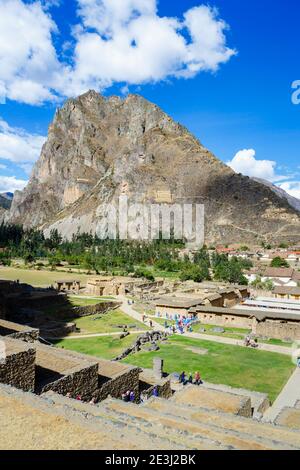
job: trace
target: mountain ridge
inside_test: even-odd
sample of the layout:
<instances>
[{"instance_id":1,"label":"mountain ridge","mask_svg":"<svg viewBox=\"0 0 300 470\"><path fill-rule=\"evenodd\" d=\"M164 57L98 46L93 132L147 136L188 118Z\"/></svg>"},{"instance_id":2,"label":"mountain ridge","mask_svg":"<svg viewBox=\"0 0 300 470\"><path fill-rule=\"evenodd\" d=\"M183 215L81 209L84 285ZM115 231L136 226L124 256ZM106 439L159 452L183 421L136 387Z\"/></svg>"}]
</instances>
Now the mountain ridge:
<instances>
[{"instance_id":1,"label":"mountain ridge","mask_svg":"<svg viewBox=\"0 0 300 470\"><path fill-rule=\"evenodd\" d=\"M28 227L40 227L47 232L56 227L68 239L78 231L97 232L101 226L101 215L105 203L116 203L120 194L127 194L131 202L144 203L177 202L200 202L205 204L205 214L206 242L252 241L262 239L299 240L300 221L298 212L266 186L247 177L237 174L209 151L183 126L175 122L157 106L139 95L129 95L124 99L114 96L106 98L92 90L76 98L68 100L55 114L53 122L49 127L48 137L25 191L15 193L11 209L5 220L16 223L21 223Z\"/></svg>"}]
</instances>

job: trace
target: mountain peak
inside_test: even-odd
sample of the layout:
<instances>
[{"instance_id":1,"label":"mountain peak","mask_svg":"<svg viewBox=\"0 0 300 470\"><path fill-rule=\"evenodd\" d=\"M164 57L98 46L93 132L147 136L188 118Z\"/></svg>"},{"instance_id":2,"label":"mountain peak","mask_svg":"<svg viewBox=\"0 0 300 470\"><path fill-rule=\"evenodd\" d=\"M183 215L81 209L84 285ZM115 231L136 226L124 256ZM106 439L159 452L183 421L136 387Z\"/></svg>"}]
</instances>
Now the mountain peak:
<instances>
[{"instance_id":1,"label":"mountain peak","mask_svg":"<svg viewBox=\"0 0 300 470\"><path fill-rule=\"evenodd\" d=\"M57 112L53 123L49 128L49 135L28 185L23 192L16 194L7 220L45 229L57 228L63 235L69 237L78 231L97 232L101 223L101 211L105 202L116 203L120 194L127 194L131 203L139 202L154 203L172 202L180 204L185 202L205 204L206 242L256 241L263 238L293 239L299 237L299 214L284 200L263 184L235 173L210 152L185 128L175 122L157 106L139 95L130 94L123 98L113 96L105 97L92 90L76 98L69 100Z\"/></svg>"}]
</instances>

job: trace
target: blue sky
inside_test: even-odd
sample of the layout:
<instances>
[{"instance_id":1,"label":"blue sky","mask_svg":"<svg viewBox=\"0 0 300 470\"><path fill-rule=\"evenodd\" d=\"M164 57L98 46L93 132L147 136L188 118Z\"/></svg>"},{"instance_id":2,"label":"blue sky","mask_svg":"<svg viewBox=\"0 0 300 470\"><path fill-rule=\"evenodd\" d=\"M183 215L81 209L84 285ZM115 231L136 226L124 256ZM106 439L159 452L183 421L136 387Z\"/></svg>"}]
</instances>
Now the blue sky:
<instances>
[{"instance_id":1,"label":"blue sky","mask_svg":"<svg viewBox=\"0 0 300 470\"><path fill-rule=\"evenodd\" d=\"M200 0L60 0L29 1L21 0L0 0L0 191L19 189L23 186L38 155L57 106L61 105L66 98L94 88L106 95L114 94L139 93L160 106L175 119L185 125L213 152L237 171L271 180L300 199L300 106L292 103L292 83L300 79L298 25L300 5L297 0L216 0L204 3Z\"/></svg>"}]
</instances>

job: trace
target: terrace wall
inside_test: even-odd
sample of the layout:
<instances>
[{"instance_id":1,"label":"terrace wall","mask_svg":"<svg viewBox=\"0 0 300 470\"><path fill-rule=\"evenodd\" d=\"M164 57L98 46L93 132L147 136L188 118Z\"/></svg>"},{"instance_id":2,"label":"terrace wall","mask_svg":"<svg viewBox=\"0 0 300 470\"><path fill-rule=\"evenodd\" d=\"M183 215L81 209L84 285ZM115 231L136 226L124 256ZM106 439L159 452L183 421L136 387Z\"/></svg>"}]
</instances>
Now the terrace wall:
<instances>
[{"instance_id":1,"label":"terrace wall","mask_svg":"<svg viewBox=\"0 0 300 470\"><path fill-rule=\"evenodd\" d=\"M25 391L29 391L33 392L35 387L35 358L36 354L35 350L30 348L29 350L13 353L7 356L5 360L0 361L0 382L17 388Z\"/></svg>"},{"instance_id":2,"label":"terrace wall","mask_svg":"<svg viewBox=\"0 0 300 470\"><path fill-rule=\"evenodd\" d=\"M95 364L85 368L78 368L78 369L68 373L63 377L54 382L48 384L41 388L40 392L41 394L51 390L52 391L64 395L70 393L72 397L76 398L77 395L79 395L85 400L90 400L95 394L97 390L98 386L98 366L99 365Z\"/></svg>"},{"instance_id":3,"label":"terrace wall","mask_svg":"<svg viewBox=\"0 0 300 470\"><path fill-rule=\"evenodd\" d=\"M139 378L140 368L134 368L124 372L120 373L119 375L109 380L102 385L99 385L99 389L93 394L97 401L101 401L106 399L110 395L111 397L120 399L123 393L125 393L129 390L130 391L134 391L136 398L139 394ZM99 376L99 377L101 381L101 376Z\"/></svg>"}]
</instances>

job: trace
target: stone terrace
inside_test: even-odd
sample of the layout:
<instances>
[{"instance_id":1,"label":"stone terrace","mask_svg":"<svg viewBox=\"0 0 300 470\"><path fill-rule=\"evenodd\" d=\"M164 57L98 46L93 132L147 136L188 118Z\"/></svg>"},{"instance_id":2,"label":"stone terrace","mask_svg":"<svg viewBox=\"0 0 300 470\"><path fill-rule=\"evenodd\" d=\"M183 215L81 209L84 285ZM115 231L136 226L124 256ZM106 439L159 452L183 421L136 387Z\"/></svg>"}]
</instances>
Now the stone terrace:
<instances>
[{"instance_id":1,"label":"stone terrace","mask_svg":"<svg viewBox=\"0 0 300 470\"><path fill-rule=\"evenodd\" d=\"M23 392L8 386L0 385L0 412L1 416L0 449L154 449L198 449L223 450L227 449L260 450L300 449L300 433L285 427L262 423L217 409L207 409L204 405L192 407L172 400L152 398L142 406L113 399L108 399L95 406L62 396L51 391L39 396Z\"/></svg>"},{"instance_id":2,"label":"stone terrace","mask_svg":"<svg viewBox=\"0 0 300 470\"><path fill-rule=\"evenodd\" d=\"M183 404L191 406L202 406L208 409L214 409L228 413L232 413L241 416L248 417L252 417L251 401L249 397L221 391L217 390L211 390L196 386L189 386L176 393L171 400L178 404Z\"/></svg>"}]
</instances>

